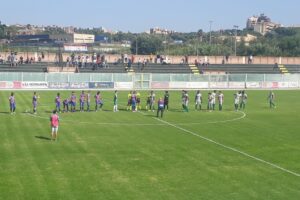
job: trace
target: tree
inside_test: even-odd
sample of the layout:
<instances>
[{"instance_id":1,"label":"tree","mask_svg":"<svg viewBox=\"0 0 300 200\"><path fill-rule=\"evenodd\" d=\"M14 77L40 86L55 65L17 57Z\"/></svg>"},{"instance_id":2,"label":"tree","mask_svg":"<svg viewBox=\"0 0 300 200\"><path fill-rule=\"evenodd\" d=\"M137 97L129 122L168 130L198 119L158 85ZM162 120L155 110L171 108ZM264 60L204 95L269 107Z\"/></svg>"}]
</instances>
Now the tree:
<instances>
[{"instance_id":1,"label":"tree","mask_svg":"<svg viewBox=\"0 0 300 200\"><path fill-rule=\"evenodd\" d=\"M156 54L163 49L162 38L156 36L144 34L142 34L137 36L136 35L136 39L132 41L131 46L131 51L134 55L136 52L136 47L137 49L137 53L141 55L145 55Z\"/></svg>"},{"instance_id":2,"label":"tree","mask_svg":"<svg viewBox=\"0 0 300 200\"><path fill-rule=\"evenodd\" d=\"M6 37L5 30L6 26L4 25L0 25L0 39L5 39Z\"/></svg>"}]
</instances>

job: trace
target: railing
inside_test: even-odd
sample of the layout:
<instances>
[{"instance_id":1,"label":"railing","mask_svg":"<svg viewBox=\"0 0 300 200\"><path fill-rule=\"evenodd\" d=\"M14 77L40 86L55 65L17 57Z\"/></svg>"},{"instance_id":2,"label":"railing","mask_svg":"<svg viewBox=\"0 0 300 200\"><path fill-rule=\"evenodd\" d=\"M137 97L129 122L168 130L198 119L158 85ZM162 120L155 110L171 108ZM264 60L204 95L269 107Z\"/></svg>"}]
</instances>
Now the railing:
<instances>
[{"instance_id":1,"label":"railing","mask_svg":"<svg viewBox=\"0 0 300 200\"><path fill-rule=\"evenodd\" d=\"M221 88L225 89L244 88L296 88L300 88L300 74L236 74L216 75L172 74L145 74L139 73L135 74L113 73L64 73L36 73L14 72L0 72L0 89L20 89L24 88L33 89L38 88L45 89L49 88L56 89L82 89L86 88L109 89L186 89L200 89Z\"/></svg>"}]
</instances>

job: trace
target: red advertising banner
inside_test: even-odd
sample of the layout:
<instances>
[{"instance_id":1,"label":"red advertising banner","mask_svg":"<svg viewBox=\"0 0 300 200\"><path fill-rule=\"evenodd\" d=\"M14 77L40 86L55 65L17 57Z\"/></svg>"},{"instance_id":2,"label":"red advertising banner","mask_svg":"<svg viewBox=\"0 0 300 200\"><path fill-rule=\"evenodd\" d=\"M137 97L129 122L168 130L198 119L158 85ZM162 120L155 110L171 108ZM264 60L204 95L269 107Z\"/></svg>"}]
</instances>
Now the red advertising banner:
<instances>
[{"instance_id":1,"label":"red advertising banner","mask_svg":"<svg viewBox=\"0 0 300 200\"><path fill-rule=\"evenodd\" d=\"M154 89L169 89L169 82L152 82L151 84L151 88Z\"/></svg>"},{"instance_id":2,"label":"red advertising banner","mask_svg":"<svg viewBox=\"0 0 300 200\"><path fill-rule=\"evenodd\" d=\"M22 82L18 81L14 81L13 84L13 89L21 89L22 87Z\"/></svg>"}]
</instances>

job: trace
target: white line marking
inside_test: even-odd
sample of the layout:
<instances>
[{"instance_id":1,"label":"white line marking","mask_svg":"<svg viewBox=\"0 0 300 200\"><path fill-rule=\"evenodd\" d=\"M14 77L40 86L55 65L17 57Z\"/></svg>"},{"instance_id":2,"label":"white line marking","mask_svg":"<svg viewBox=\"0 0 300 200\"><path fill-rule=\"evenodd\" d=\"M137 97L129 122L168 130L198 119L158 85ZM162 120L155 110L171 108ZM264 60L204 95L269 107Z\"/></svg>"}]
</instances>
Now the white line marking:
<instances>
[{"instance_id":1,"label":"white line marking","mask_svg":"<svg viewBox=\"0 0 300 200\"><path fill-rule=\"evenodd\" d=\"M247 157L251 158L255 160L273 167L290 174L300 177L300 174L297 173L284 168L270 162L264 160L260 158L256 157L244 152L239 150L232 147L230 147L215 141L206 137L202 136L198 134L188 130L180 127L176 125L163 120L158 118L153 117L154 119L159 121L163 123L173 127L190 134L217 145L222 147L243 155Z\"/></svg>"},{"instance_id":2,"label":"white line marking","mask_svg":"<svg viewBox=\"0 0 300 200\"><path fill-rule=\"evenodd\" d=\"M227 120L213 121L209 122L189 123L179 123L175 125L190 125L205 124L209 124L224 123L231 122L240 120L246 117L246 113L242 111L239 111L237 112L242 114L242 116L237 118ZM234 112L236 113L236 111L231 111Z\"/></svg>"},{"instance_id":3,"label":"white line marking","mask_svg":"<svg viewBox=\"0 0 300 200\"><path fill-rule=\"evenodd\" d=\"M175 125L184 125L182 126L191 125L206 124L226 123L229 122L237 121L242 119L246 117L246 113L242 111L231 111L236 113L240 113L243 115L237 118L226 120L215 121L207 122L192 122L188 123L190 122L184 123L172 123ZM143 115L145 116L149 116L144 112L139 110L138 112Z\"/></svg>"},{"instance_id":4,"label":"white line marking","mask_svg":"<svg viewBox=\"0 0 300 200\"><path fill-rule=\"evenodd\" d=\"M165 126L165 124L144 123L126 123L110 122L105 123L83 122L76 122L69 120L65 120L61 119L62 122L75 123L83 124L102 125L122 126L135 126L133 125L140 126ZM207 122L181 123L172 123L175 125L180 125L185 126L189 125L208 124L223 123L235 121L240 120L246 117L246 115L244 112L240 111L239 112L243 114L242 116L237 118L226 120ZM49 120L49 117L39 116L41 115L35 115L31 113L26 113L26 115L37 118ZM137 111L141 114L145 116L150 116L145 112L141 111Z\"/></svg>"},{"instance_id":5,"label":"white line marking","mask_svg":"<svg viewBox=\"0 0 300 200\"><path fill-rule=\"evenodd\" d=\"M61 119L61 122L65 123L63 122L78 124L85 124L100 125L104 125L121 126L166 126L165 124L161 124L157 123L158 124L151 123L153 124L148 124L144 123L146 124L130 123L105 123L89 122L80 122L76 121L66 120ZM49 120L50 118L51 117L47 117L31 114L32 113L27 113L24 115L30 116L36 118L44 119Z\"/></svg>"}]
</instances>

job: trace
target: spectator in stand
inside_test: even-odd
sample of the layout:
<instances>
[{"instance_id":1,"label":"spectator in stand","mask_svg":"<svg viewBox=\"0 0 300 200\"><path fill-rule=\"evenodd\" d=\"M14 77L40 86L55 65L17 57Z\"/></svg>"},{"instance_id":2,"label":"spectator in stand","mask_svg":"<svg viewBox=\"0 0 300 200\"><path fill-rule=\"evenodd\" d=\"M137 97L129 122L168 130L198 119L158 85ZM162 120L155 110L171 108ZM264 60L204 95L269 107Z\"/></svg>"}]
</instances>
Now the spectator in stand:
<instances>
[{"instance_id":1,"label":"spectator in stand","mask_svg":"<svg viewBox=\"0 0 300 200\"><path fill-rule=\"evenodd\" d=\"M22 65L24 62L24 60L23 56L20 56L19 63Z\"/></svg>"},{"instance_id":2,"label":"spectator in stand","mask_svg":"<svg viewBox=\"0 0 300 200\"><path fill-rule=\"evenodd\" d=\"M150 62L153 63L153 57L151 53L150 58Z\"/></svg>"},{"instance_id":3,"label":"spectator in stand","mask_svg":"<svg viewBox=\"0 0 300 200\"><path fill-rule=\"evenodd\" d=\"M181 64L184 64L185 63L185 59L183 57L181 60Z\"/></svg>"},{"instance_id":4,"label":"spectator in stand","mask_svg":"<svg viewBox=\"0 0 300 200\"><path fill-rule=\"evenodd\" d=\"M17 66L16 67L18 66L18 62L17 53L13 54L13 66Z\"/></svg>"},{"instance_id":5,"label":"spectator in stand","mask_svg":"<svg viewBox=\"0 0 300 200\"><path fill-rule=\"evenodd\" d=\"M248 64L252 64L253 62L253 56L251 54L248 58Z\"/></svg>"},{"instance_id":6,"label":"spectator in stand","mask_svg":"<svg viewBox=\"0 0 300 200\"><path fill-rule=\"evenodd\" d=\"M122 55L124 56L124 61L122 62L127 63L128 63L128 55L126 54Z\"/></svg>"},{"instance_id":7,"label":"spectator in stand","mask_svg":"<svg viewBox=\"0 0 300 200\"><path fill-rule=\"evenodd\" d=\"M3 64L4 62L2 56L0 54L0 64Z\"/></svg>"},{"instance_id":8,"label":"spectator in stand","mask_svg":"<svg viewBox=\"0 0 300 200\"><path fill-rule=\"evenodd\" d=\"M147 60L144 58L142 65L141 71L142 70L143 70L147 64Z\"/></svg>"},{"instance_id":9,"label":"spectator in stand","mask_svg":"<svg viewBox=\"0 0 300 200\"><path fill-rule=\"evenodd\" d=\"M91 63L90 58L89 56L86 56L85 63L85 67L86 67Z\"/></svg>"},{"instance_id":10,"label":"spectator in stand","mask_svg":"<svg viewBox=\"0 0 300 200\"><path fill-rule=\"evenodd\" d=\"M142 58L138 58L138 69L140 69L141 59Z\"/></svg>"},{"instance_id":11,"label":"spectator in stand","mask_svg":"<svg viewBox=\"0 0 300 200\"><path fill-rule=\"evenodd\" d=\"M81 57L81 64L82 62L81 68L85 68L86 64L86 58L83 54Z\"/></svg>"},{"instance_id":12,"label":"spectator in stand","mask_svg":"<svg viewBox=\"0 0 300 200\"><path fill-rule=\"evenodd\" d=\"M199 64L198 59L195 59L195 64L194 62L195 66L197 66L198 67L200 63Z\"/></svg>"},{"instance_id":13,"label":"spectator in stand","mask_svg":"<svg viewBox=\"0 0 300 200\"><path fill-rule=\"evenodd\" d=\"M73 52L71 55L71 61L73 67L75 64L75 54Z\"/></svg>"},{"instance_id":14,"label":"spectator in stand","mask_svg":"<svg viewBox=\"0 0 300 200\"><path fill-rule=\"evenodd\" d=\"M102 55L101 58L101 66L102 68L106 68L106 61L105 63L106 59L105 61L105 55Z\"/></svg>"},{"instance_id":15,"label":"spectator in stand","mask_svg":"<svg viewBox=\"0 0 300 200\"><path fill-rule=\"evenodd\" d=\"M155 62L157 64L161 63L160 62L160 58L161 56L160 55L156 55Z\"/></svg>"},{"instance_id":16,"label":"spectator in stand","mask_svg":"<svg viewBox=\"0 0 300 200\"><path fill-rule=\"evenodd\" d=\"M16 58L14 57L16 57L14 53L12 51L11 53L8 57L8 62L9 62L11 67L15 66L15 64Z\"/></svg>"},{"instance_id":17,"label":"spectator in stand","mask_svg":"<svg viewBox=\"0 0 300 200\"><path fill-rule=\"evenodd\" d=\"M69 67L70 65L70 59L71 58L67 57L66 62L66 67Z\"/></svg>"},{"instance_id":18,"label":"spectator in stand","mask_svg":"<svg viewBox=\"0 0 300 200\"><path fill-rule=\"evenodd\" d=\"M132 60L130 59L128 59L128 68L131 69L132 64Z\"/></svg>"},{"instance_id":19,"label":"spectator in stand","mask_svg":"<svg viewBox=\"0 0 300 200\"><path fill-rule=\"evenodd\" d=\"M207 56L205 56L204 61L202 65L205 66L209 66L209 60Z\"/></svg>"},{"instance_id":20,"label":"spectator in stand","mask_svg":"<svg viewBox=\"0 0 300 200\"><path fill-rule=\"evenodd\" d=\"M189 57L186 55L184 59L184 63L187 64L189 63Z\"/></svg>"},{"instance_id":21,"label":"spectator in stand","mask_svg":"<svg viewBox=\"0 0 300 200\"><path fill-rule=\"evenodd\" d=\"M25 63L25 64L29 64L29 57L27 57Z\"/></svg>"},{"instance_id":22,"label":"spectator in stand","mask_svg":"<svg viewBox=\"0 0 300 200\"><path fill-rule=\"evenodd\" d=\"M230 62L229 61L229 54L226 54L225 59L226 63Z\"/></svg>"}]
</instances>

